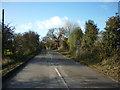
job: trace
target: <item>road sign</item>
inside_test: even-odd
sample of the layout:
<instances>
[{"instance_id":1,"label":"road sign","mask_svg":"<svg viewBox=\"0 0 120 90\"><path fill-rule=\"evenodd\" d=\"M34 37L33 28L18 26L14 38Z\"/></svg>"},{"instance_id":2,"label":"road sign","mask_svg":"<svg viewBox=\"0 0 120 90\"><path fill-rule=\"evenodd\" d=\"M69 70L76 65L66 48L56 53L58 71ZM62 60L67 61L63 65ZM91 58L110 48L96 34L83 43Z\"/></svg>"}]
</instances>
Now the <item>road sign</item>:
<instances>
[{"instance_id":1,"label":"road sign","mask_svg":"<svg viewBox=\"0 0 120 90\"><path fill-rule=\"evenodd\" d=\"M22 41L20 40L19 39L18 44L22 44Z\"/></svg>"},{"instance_id":2,"label":"road sign","mask_svg":"<svg viewBox=\"0 0 120 90\"><path fill-rule=\"evenodd\" d=\"M76 45L76 47L80 47L80 45Z\"/></svg>"},{"instance_id":3,"label":"road sign","mask_svg":"<svg viewBox=\"0 0 120 90\"><path fill-rule=\"evenodd\" d=\"M22 47L22 45L18 45L18 47Z\"/></svg>"},{"instance_id":4,"label":"road sign","mask_svg":"<svg viewBox=\"0 0 120 90\"><path fill-rule=\"evenodd\" d=\"M80 44L80 40L77 40L77 43Z\"/></svg>"},{"instance_id":5,"label":"road sign","mask_svg":"<svg viewBox=\"0 0 120 90\"><path fill-rule=\"evenodd\" d=\"M77 40L76 43L76 47L80 47L80 40Z\"/></svg>"},{"instance_id":6,"label":"road sign","mask_svg":"<svg viewBox=\"0 0 120 90\"><path fill-rule=\"evenodd\" d=\"M18 43L18 47L22 47L22 40L19 40Z\"/></svg>"}]
</instances>

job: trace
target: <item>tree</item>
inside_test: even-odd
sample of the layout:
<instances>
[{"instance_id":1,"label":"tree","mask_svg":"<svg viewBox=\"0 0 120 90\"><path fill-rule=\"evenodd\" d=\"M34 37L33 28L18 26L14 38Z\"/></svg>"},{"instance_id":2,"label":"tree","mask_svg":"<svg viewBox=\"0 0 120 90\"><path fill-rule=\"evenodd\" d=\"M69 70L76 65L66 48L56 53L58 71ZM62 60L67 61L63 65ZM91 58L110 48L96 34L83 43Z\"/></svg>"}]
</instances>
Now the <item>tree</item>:
<instances>
[{"instance_id":1,"label":"tree","mask_svg":"<svg viewBox=\"0 0 120 90\"><path fill-rule=\"evenodd\" d=\"M13 40L13 54L15 55L19 53L20 52L19 49L21 47L18 47L18 41L21 40L22 40L22 34L18 33L19 34L15 34Z\"/></svg>"},{"instance_id":2,"label":"tree","mask_svg":"<svg viewBox=\"0 0 120 90\"><path fill-rule=\"evenodd\" d=\"M93 20L89 20L86 22L85 29L85 34L83 38L83 39L82 43L83 41L82 45L83 49L85 46L85 48L87 47L91 48L89 47L93 47L94 43L97 39L98 36L97 36L99 29L98 30L97 25L95 25Z\"/></svg>"},{"instance_id":3,"label":"tree","mask_svg":"<svg viewBox=\"0 0 120 90\"><path fill-rule=\"evenodd\" d=\"M120 28L119 30L120 26L119 25L120 21L118 16L114 16L110 17L106 22L106 25L105 30L107 30L103 32L102 37L103 37L102 40L102 45L101 45L103 49L106 56L109 56L113 53L111 52L116 52L117 48L118 45L119 47L120 41L120 36L119 38L120 32Z\"/></svg>"},{"instance_id":4,"label":"tree","mask_svg":"<svg viewBox=\"0 0 120 90\"><path fill-rule=\"evenodd\" d=\"M18 53L22 52L22 55L26 55L32 53L33 53L40 50L40 49L39 35L38 34L32 31L28 31L30 32L26 32L22 34L18 33L17 35L16 33L13 41L14 41L13 45L14 43L14 48L15 54L20 54ZM19 40L22 41L22 45L21 43L22 47L20 47L18 43Z\"/></svg>"},{"instance_id":5,"label":"tree","mask_svg":"<svg viewBox=\"0 0 120 90\"><path fill-rule=\"evenodd\" d=\"M75 26L71 23L73 22L68 21L68 23L67 21L65 25L66 35L64 35L68 38L69 38L71 30L72 31L74 27Z\"/></svg>"},{"instance_id":6,"label":"tree","mask_svg":"<svg viewBox=\"0 0 120 90\"><path fill-rule=\"evenodd\" d=\"M76 45L76 41L79 40L81 41L82 39L83 33L80 27L78 27L74 28L74 29L70 34L70 39L69 37L70 43L70 51L73 51L75 49Z\"/></svg>"},{"instance_id":7,"label":"tree","mask_svg":"<svg viewBox=\"0 0 120 90\"><path fill-rule=\"evenodd\" d=\"M115 49L117 47L117 43L120 43L119 39L120 40L119 34L120 36L120 24L119 26L120 23L119 16L114 16L110 17L106 23L106 28L105 26L106 33L105 31L106 35L102 35L104 36L103 40L104 39L108 40L108 45L112 48L110 49Z\"/></svg>"},{"instance_id":8,"label":"tree","mask_svg":"<svg viewBox=\"0 0 120 90\"><path fill-rule=\"evenodd\" d=\"M28 31L30 32L25 32L22 37L23 45L23 49L25 53L26 51L26 55L27 54L40 50L39 43L39 35L36 33L32 31ZM31 49L32 49L32 50L31 51Z\"/></svg>"},{"instance_id":9,"label":"tree","mask_svg":"<svg viewBox=\"0 0 120 90\"><path fill-rule=\"evenodd\" d=\"M49 29L48 33L47 33L46 37L49 38L49 43L51 40L51 45L50 46L54 47L52 48L57 48L61 47L62 43L62 40L66 32L64 28L63 27L61 28L55 28ZM55 45L52 45L53 44Z\"/></svg>"},{"instance_id":10,"label":"tree","mask_svg":"<svg viewBox=\"0 0 120 90\"><path fill-rule=\"evenodd\" d=\"M3 46L2 46L4 51L3 52L7 51L6 50L6 49L10 49L8 50L13 51L12 48L13 50L13 45L14 31L15 27L11 26L10 27L8 23L7 25L4 25L3 36L4 37L3 40ZM4 56L5 56L4 52L3 55Z\"/></svg>"}]
</instances>

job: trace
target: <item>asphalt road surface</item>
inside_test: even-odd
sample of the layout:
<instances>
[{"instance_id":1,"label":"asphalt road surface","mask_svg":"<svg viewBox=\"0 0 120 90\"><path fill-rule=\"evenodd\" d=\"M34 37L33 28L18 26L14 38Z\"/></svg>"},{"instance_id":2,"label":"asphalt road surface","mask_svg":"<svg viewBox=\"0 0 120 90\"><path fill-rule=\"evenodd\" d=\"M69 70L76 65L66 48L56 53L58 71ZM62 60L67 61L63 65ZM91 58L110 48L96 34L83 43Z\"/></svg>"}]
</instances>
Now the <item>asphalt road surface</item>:
<instances>
[{"instance_id":1,"label":"asphalt road surface","mask_svg":"<svg viewBox=\"0 0 120 90\"><path fill-rule=\"evenodd\" d=\"M5 86L5 88L111 88L118 87L118 83L113 80L107 76L88 67L80 64L74 61L73 60L66 57L55 51L51 50L43 50L42 53L36 56L28 62L28 64L18 73L12 78L9 80Z\"/></svg>"}]
</instances>

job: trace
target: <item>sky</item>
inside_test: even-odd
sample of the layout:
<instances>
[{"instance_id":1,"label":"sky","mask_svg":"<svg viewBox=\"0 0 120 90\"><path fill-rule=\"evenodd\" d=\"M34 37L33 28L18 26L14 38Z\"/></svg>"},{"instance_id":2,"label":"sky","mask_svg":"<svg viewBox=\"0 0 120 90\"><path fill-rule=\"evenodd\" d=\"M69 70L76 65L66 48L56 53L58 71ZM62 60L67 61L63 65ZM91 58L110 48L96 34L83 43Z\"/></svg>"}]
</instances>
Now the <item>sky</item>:
<instances>
[{"instance_id":1,"label":"sky","mask_svg":"<svg viewBox=\"0 0 120 90\"><path fill-rule=\"evenodd\" d=\"M95 24L97 24L97 25L100 30L104 30L106 20L108 20L108 17L115 16L115 13L118 12L118 2L3 2L2 4L2 8L4 8L5 14L5 24L11 23L10 24L10 25L15 26L16 30L14 31L17 33L23 33L27 31L32 30L36 32L42 37L44 37L50 28L57 27L62 27L66 24L65 23L69 21L80 26L84 33L85 23L85 22L89 20L89 19L94 20Z\"/></svg>"}]
</instances>

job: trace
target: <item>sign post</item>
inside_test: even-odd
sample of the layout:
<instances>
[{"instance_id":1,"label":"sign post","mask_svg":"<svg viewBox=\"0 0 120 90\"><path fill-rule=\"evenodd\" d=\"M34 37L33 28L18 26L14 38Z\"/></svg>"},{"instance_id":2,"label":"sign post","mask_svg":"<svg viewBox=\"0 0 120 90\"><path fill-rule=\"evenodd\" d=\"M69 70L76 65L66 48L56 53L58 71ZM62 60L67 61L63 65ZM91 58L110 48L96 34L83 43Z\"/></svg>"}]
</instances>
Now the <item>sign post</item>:
<instances>
[{"instance_id":1,"label":"sign post","mask_svg":"<svg viewBox=\"0 0 120 90\"><path fill-rule=\"evenodd\" d=\"M76 55L78 58L78 54L80 45L80 40L77 40L76 43Z\"/></svg>"},{"instance_id":2,"label":"sign post","mask_svg":"<svg viewBox=\"0 0 120 90\"><path fill-rule=\"evenodd\" d=\"M22 40L18 40L18 45L20 52L20 58L22 58Z\"/></svg>"},{"instance_id":3,"label":"sign post","mask_svg":"<svg viewBox=\"0 0 120 90\"><path fill-rule=\"evenodd\" d=\"M76 47L80 47L80 40L77 40L76 43Z\"/></svg>"},{"instance_id":4,"label":"sign post","mask_svg":"<svg viewBox=\"0 0 120 90\"><path fill-rule=\"evenodd\" d=\"M4 56L4 8L2 11L2 59Z\"/></svg>"}]
</instances>

